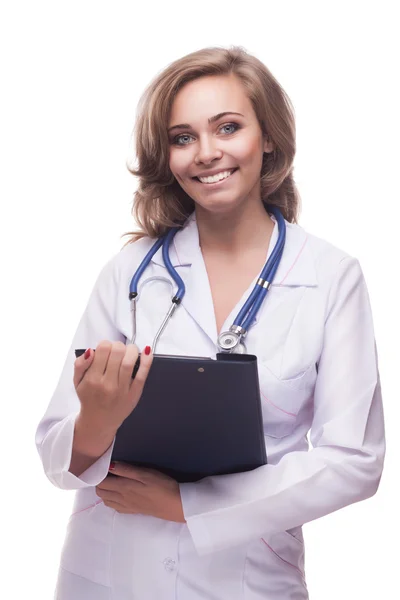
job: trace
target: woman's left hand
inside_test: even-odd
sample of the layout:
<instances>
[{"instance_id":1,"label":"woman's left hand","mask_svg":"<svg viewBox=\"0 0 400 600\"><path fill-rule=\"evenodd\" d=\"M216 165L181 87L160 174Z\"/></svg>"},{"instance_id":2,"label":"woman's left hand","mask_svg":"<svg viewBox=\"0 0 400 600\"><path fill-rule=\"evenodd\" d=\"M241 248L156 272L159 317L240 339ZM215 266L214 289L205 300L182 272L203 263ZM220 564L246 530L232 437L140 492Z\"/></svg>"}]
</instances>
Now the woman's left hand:
<instances>
[{"instance_id":1,"label":"woman's left hand","mask_svg":"<svg viewBox=\"0 0 400 600\"><path fill-rule=\"evenodd\" d=\"M96 488L96 493L103 501L105 505L112 508L121 513L150 515L165 520L184 523L185 521L178 482L164 474L152 469L134 467L127 463L121 462L114 462L114 468L110 469L111 475L107 476Z\"/></svg>"}]
</instances>

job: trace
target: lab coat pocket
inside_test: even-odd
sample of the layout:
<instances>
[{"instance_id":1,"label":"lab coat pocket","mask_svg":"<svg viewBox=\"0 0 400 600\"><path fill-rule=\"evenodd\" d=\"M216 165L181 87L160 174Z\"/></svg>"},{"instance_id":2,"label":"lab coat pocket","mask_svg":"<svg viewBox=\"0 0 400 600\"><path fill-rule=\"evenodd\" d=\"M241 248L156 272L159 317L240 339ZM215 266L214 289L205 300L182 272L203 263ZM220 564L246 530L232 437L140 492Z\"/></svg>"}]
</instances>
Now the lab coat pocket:
<instances>
[{"instance_id":1,"label":"lab coat pocket","mask_svg":"<svg viewBox=\"0 0 400 600\"><path fill-rule=\"evenodd\" d=\"M315 365L313 364L300 373L296 373L293 377L285 379L279 379L272 371L267 362L259 362L258 367L260 390L263 416L264 430L265 435L276 438L281 438L291 434L296 425L300 411L311 400L316 377Z\"/></svg>"},{"instance_id":2,"label":"lab coat pocket","mask_svg":"<svg viewBox=\"0 0 400 600\"><path fill-rule=\"evenodd\" d=\"M244 599L249 600L261 600L261 598L275 599L280 598L292 598L298 600L308 600L309 596L307 592L304 573L305 561L305 554L304 545L289 533L285 531L272 534L266 534L255 542L249 545L246 560L245 571L243 580L244 586Z\"/></svg>"},{"instance_id":3,"label":"lab coat pocket","mask_svg":"<svg viewBox=\"0 0 400 600\"><path fill-rule=\"evenodd\" d=\"M73 573L105 586L110 585L109 563L115 511L101 503L73 513L69 519L65 541L62 551L60 564L62 568Z\"/></svg>"},{"instance_id":4,"label":"lab coat pocket","mask_svg":"<svg viewBox=\"0 0 400 600\"><path fill-rule=\"evenodd\" d=\"M305 556L305 550L303 542L298 539L287 531L285 531L262 537L260 542L265 546L265 550L269 550L273 557L270 557L281 561L289 570L292 569L304 578Z\"/></svg>"}]
</instances>

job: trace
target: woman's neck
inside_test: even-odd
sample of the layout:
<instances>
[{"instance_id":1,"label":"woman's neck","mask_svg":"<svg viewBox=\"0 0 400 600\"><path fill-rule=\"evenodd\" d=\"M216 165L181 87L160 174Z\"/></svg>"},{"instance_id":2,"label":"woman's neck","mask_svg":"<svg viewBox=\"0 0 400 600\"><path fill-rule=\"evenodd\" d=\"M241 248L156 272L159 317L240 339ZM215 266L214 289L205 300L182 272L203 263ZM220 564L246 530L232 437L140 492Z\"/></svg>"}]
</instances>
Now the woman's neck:
<instances>
[{"instance_id":1,"label":"woman's neck","mask_svg":"<svg viewBox=\"0 0 400 600\"><path fill-rule=\"evenodd\" d=\"M196 205L196 218L199 235L199 243L203 252L212 253L217 252L229 254L233 257L257 248L263 249L268 246L274 223L265 209L263 203L258 201L239 207L238 210L227 213L214 214Z\"/></svg>"}]
</instances>

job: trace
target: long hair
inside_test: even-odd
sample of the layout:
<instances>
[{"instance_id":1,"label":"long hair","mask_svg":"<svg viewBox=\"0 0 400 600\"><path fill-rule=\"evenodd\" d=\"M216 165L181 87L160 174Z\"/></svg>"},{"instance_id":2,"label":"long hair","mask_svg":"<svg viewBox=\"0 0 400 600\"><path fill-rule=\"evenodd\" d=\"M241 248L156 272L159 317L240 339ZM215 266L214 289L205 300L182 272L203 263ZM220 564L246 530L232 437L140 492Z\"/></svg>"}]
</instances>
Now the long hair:
<instances>
[{"instance_id":1,"label":"long hair","mask_svg":"<svg viewBox=\"0 0 400 600\"><path fill-rule=\"evenodd\" d=\"M134 143L138 164L137 170L127 164L128 170L139 179L139 185L133 200L132 214L140 230L125 233L120 237L131 236L125 246L145 236L157 238L165 234L170 228L182 225L194 210L194 200L182 189L169 168L169 153L168 126L172 104L177 93L185 84L203 76L235 74L240 80L253 107L262 131L274 143L275 149L272 153L264 153L260 178L261 199L280 208L285 219L293 224L297 222L300 201L300 197L293 178L293 162L296 149L294 109L288 96L269 70L260 60L248 53L241 46L231 46L230 48L208 47L189 54L173 62L150 82L139 100L134 132Z\"/></svg>"}]
</instances>

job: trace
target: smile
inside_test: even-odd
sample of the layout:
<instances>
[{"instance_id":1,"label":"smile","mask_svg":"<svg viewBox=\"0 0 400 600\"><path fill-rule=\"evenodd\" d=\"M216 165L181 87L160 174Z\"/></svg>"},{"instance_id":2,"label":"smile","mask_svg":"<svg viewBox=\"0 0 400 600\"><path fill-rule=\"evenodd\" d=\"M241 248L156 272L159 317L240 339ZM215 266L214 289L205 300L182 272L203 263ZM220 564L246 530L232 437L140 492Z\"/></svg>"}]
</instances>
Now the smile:
<instances>
[{"instance_id":1,"label":"smile","mask_svg":"<svg viewBox=\"0 0 400 600\"><path fill-rule=\"evenodd\" d=\"M212 181L213 178L211 177L204 179L210 180L211 178L211 181L207 181L201 182L199 178L198 177L194 177L193 179L202 185L207 186L210 188L214 188L214 187L223 185L223 183L227 181L238 169L238 168L232 170L229 174L230 175L226 175L221 179L217 179L216 181ZM212 176L217 178L217 176L221 177L222 173L216 176ZM227 173L228 172L223 172L223 173Z\"/></svg>"}]
</instances>

